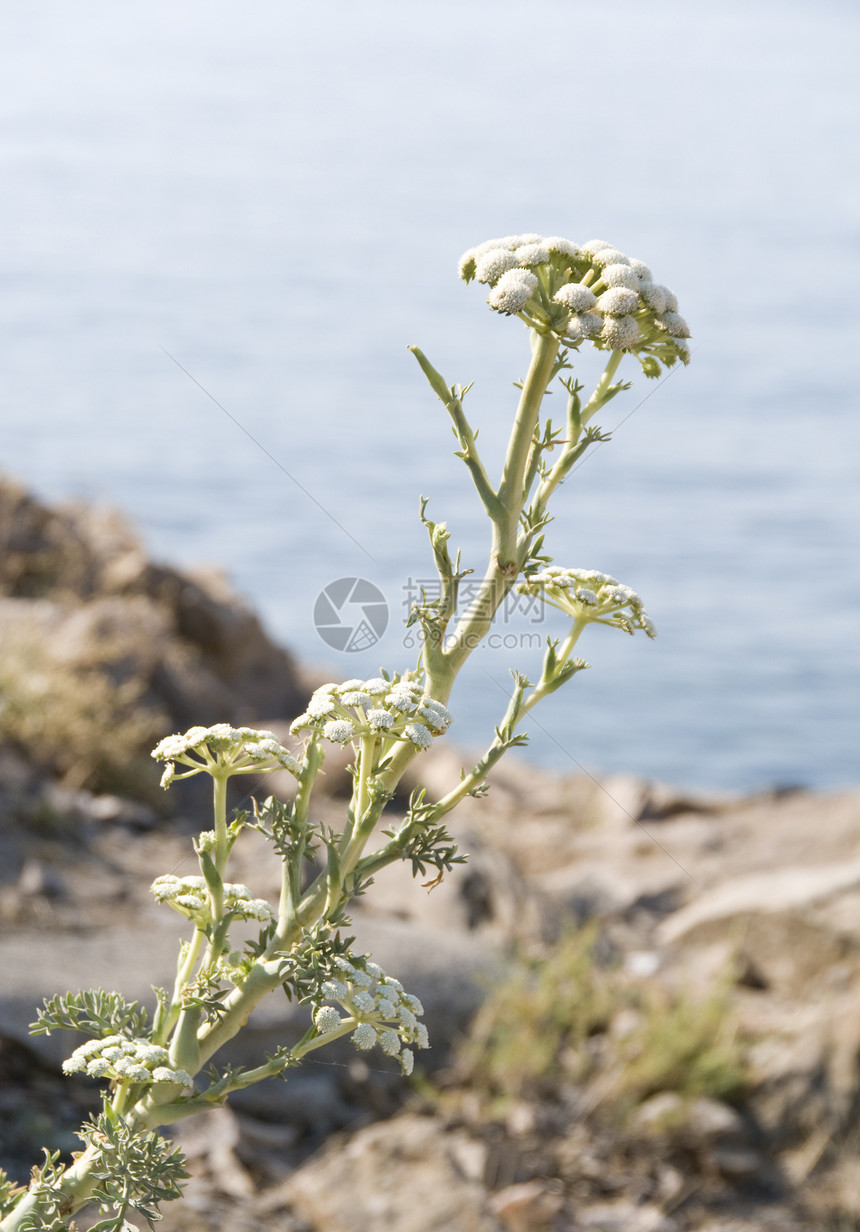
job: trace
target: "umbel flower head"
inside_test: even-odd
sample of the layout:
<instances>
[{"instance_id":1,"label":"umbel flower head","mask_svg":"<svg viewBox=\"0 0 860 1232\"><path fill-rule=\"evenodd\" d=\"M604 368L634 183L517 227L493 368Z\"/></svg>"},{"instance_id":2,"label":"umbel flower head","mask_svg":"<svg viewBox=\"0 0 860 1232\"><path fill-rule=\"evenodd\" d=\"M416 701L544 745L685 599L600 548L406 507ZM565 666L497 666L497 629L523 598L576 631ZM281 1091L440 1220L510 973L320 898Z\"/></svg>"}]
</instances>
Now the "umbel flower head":
<instances>
[{"instance_id":1,"label":"umbel flower head","mask_svg":"<svg viewBox=\"0 0 860 1232\"><path fill-rule=\"evenodd\" d=\"M156 878L150 888L157 901L166 903L196 923L199 928L206 928L212 921L210 900L204 877L193 875L178 877L172 873ZM274 918L273 908L266 900L253 898L245 885L224 882L224 910L235 918L244 920L251 919L265 922Z\"/></svg>"},{"instance_id":2,"label":"umbel flower head","mask_svg":"<svg viewBox=\"0 0 860 1232\"><path fill-rule=\"evenodd\" d=\"M429 1046L428 1028L419 1020L424 1010L418 998L406 992L399 981L386 975L378 965L368 959L339 957L334 960L334 972L321 984L320 995L328 1001L335 1002L347 1013L343 1019L335 1005L322 1005L315 1011L314 1024L321 1037L339 1030L352 1028L351 1040L358 1051L367 1051L378 1044L386 1055L398 1058L403 1074L411 1074L414 1063L412 1048L425 1048Z\"/></svg>"},{"instance_id":3,"label":"umbel flower head","mask_svg":"<svg viewBox=\"0 0 860 1232\"><path fill-rule=\"evenodd\" d=\"M218 724L209 728L193 727L182 734L168 736L157 745L152 754L154 759L167 762L160 786L167 788L172 782L205 772L216 773L227 771L231 774L262 774L278 769L287 769L296 776L300 769L297 759L283 747L272 732L245 727L235 728L227 724ZM176 762L190 768L185 773L176 773Z\"/></svg>"},{"instance_id":4,"label":"umbel flower head","mask_svg":"<svg viewBox=\"0 0 860 1232\"><path fill-rule=\"evenodd\" d=\"M629 257L604 240L592 240L581 246L562 238L525 234L485 241L463 254L458 265L461 278L468 283L474 280L490 287L487 303L498 313L517 316L540 333L555 333L566 347L577 348L586 340L599 349L634 353L647 376L657 377L663 366L689 362L689 326L678 313L677 299L669 289L654 281L650 269L639 260Z\"/></svg>"},{"instance_id":5,"label":"umbel flower head","mask_svg":"<svg viewBox=\"0 0 860 1232\"><path fill-rule=\"evenodd\" d=\"M78 1047L62 1065L65 1074L82 1073L95 1078L106 1078L113 1082L119 1081L152 1083L165 1082L178 1083L191 1088L193 1080L187 1072L171 1065L167 1049L155 1044L143 1037L128 1038L120 1035L111 1035L104 1038L90 1040Z\"/></svg>"},{"instance_id":6,"label":"umbel flower head","mask_svg":"<svg viewBox=\"0 0 860 1232\"><path fill-rule=\"evenodd\" d=\"M639 628L650 638L656 637L655 627L645 611L639 595L609 575L596 571L549 566L542 571L530 574L517 588L520 593L528 595L541 595L545 601L580 622L602 624L619 628L632 635Z\"/></svg>"},{"instance_id":7,"label":"umbel flower head","mask_svg":"<svg viewBox=\"0 0 860 1232\"><path fill-rule=\"evenodd\" d=\"M326 684L317 689L312 696L306 712L294 721L291 728L293 734L312 731L335 743L345 744L366 737L375 737L382 756L397 742L407 741L420 750L428 748L433 738L445 732L452 722L451 715L443 704L425 695L424 679L405 673L390 679L382 676L366 680L352 679L340 684Z\"/></svg>"}]
</instances>

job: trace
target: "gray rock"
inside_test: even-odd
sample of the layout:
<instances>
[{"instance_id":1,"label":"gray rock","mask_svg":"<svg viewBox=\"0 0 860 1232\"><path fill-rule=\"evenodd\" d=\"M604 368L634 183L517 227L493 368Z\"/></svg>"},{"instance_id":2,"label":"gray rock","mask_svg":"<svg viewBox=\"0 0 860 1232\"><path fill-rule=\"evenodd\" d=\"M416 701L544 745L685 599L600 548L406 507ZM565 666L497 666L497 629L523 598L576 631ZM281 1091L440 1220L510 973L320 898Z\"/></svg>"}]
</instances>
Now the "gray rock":
<instances>
[{"instance_id":1,"label":"gray rock","mask_svg":"<svg viewBox=\"0 0 860 1232\"><path fill-rule=\"evenodd\" d=\"M860 858L831 865L774 868L768 871L734 878L700 895L663 924L660 931L660 940L670 944L699 926L753 912L767 913L796 912L860 884Z\"/></svg>"},{"instance_id":2,"label":"gray rock","mask_svg":"<svg viewBox=\"0 0 860 1232\"><path fill-rule=\"evenodd\" d=\"M149 562L138 537L119 513L76 506L47 508L16 483L0 479L0 631L8 637L25 632L38 639L58 672L102 671L115 685L134 685L140 702L172 730L218 722L247 723L276 717L291 718L302 709L309 691L290 656L267 636L258 618L219 572L211 571L185 572Z\"/></svg>"},{"instance_id":3,"label":"gray rock","mask_svg":"<svg viewBox=\"0 0 860 1232\"><path fill-rule=\"evenodd\" d=\"M721 1100L703 1097L698 1097L690 1101L686 1111L685 1122L686 1137L690 1140L710 1146L728 1140L743 1140L745 1136L745 1129L742 1119L736 1110Z\"/></svg>"},{"instance_id":4,"label":"gray rock","mask_svg":"<svg viewBox=\"0 0 860 1232\"><path fill-rule=\"evenodd\" d=\"M561 1195L551 1189L544 1181L530 1181L508 1186L492 1195L490 1202L491 1209L510 1232L543 1232L559 1212L562 1205Z\"/></svg>"},{"instance_id":5,"label":"gray rock","mask_svg":"<svg viewBox=\"0 0 860 1232\"><path fill-rule=\"evenodd\" d=\"M591 1232L678 1232L679 1226L675 1220L664 1215L658 1207L651 1205L640 1205L625 1201L596 1205L576 1212L577 1228Z\"/></svg>"},{"instance_id":6,"label":"gray rock","mask_svg":"<svg viewBox=\"0 0 860 1232\"><path fill-rule=\"evenodd\" d=\"M493 1211L483 1186L464 1176L456 1161L457 1149L470 1140L462 1131L446 1132L435 1119L401 1115L391 1121L360 1130L346 1144L335 1142L262 1201L264 1213L273 1214L287 1205L304 1218L315 1232L376 1232L382 1226L404 1232L506 1232L506 1226Z\"/></svg>"},{"instance_id":7,"label":"gray rock","mask_svg":"<svg viewBox=\"0 0 860 1232\"><path fill-rule=\"evenodd\" d=\"M850 933L829 915L833 901L860 885L860 860L854 859L822 866L777 868L770 872L732 878L700 894L660 924L657 935L660 945L702 948L727 938L760 982L797 994L808 988L829 969L852 952L860 951L860 923Z\"/></svg>"},{"instance_id":8,"label":"gray rock","mask_svg":"<svg viewBox=\"0 0 860 1232\"><path fill-rule=\"evenodd\" d=\"M709 1162L719 1174L733 1181L748 1181L761 1173L763 1163L762 1156L757 1152L749 1148L737 1147L723 1145L715 1147L708 1152Z\"/></svg>"}]
</instances>

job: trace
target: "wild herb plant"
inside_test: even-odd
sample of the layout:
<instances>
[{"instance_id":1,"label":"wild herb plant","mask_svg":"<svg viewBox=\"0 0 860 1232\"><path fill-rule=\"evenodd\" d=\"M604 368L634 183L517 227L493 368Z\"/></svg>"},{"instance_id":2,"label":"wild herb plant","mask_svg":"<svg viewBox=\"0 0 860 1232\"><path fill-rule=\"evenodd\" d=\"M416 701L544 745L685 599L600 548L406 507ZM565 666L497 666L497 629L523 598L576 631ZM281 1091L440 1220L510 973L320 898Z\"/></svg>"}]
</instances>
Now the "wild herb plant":
<instances>
[{"instance_id":1,"label":"wild herb plant","mask_svg":"<svg viewBox=\"0 0 860 1232\"><path fill-rule=\"evenodd\" d=\"M650 269L601 240L578 246L565 239L522 235L484 242L462 256L460 277L487 286L490 309L526 324L531 350L498 484L489 478L463 405L467 389L448 385L416 346L411 350L451 419L459 450L491 525L488 565L472 602L459 614L460 555L451 556L449 529L421 509L440 583L438 597L418 602L410 616L422 639L417 666L321 687L292 727L296 745L288 750L269 732L219 725L166 737L153 753L165 766L162 785L204 773L212 779L214 822L195 841L199 875L156 877L152 893L187 919L191 935L181 944L173 988L156 990L152 1012L102 990L53 997L40 1013L33 1032L72 1031L88 1036L63 1065L68 1073L83 1073L104 1081L103 1111L79 1131L84 1148L68 1166L49 1153L24 1190L0 1176L0 1232L66 1232L75 1213L90 1203L100 1208L97 1232L125 1232L135 1211L151 1224L163 1201L179 1196L185 1172L182 1156L157 1130L224 1102L229 1094L272 1076L285 1076L310 1053L348 1034L360 1052L378 1047L410 1074L415 1050L429 1045L420 1001L347 941L349 901L369 888L377 871L403 859L417 876L434 883L462 858L444 820L464 797L484 794L488 773L507 751L527 740L519 725L533 708L588 665L574 655L580 635L592 623L655 635L638 594L602 571L554 566L544 547L550 500L591 446L610 439L593 420L629 384L615 379L623 358L630 355L651 379L680 360L688 363L687 328L671 292L653 281ZM548 641L540 675L534 684L514 670L511 698L485 754L435 802L416 790L407 812L370 845L405 770L452 723L447 705L459 671L487 634L501 605L514 588L543 598L570 618L566 637ZM307 1009L307 1027L301 1039L244 1070L223 1062L222 1053L263 998L280 990ZM279 902L271 904L227 879L231 848L245 827L254 827L272 844L283 865ZM351 748L354 786L340 831L315 820L313 790L327 751L333 744ZM296 779L291 800L268 799L230 817L226 786L235 775L260 777L284 769ZM572 363L586 342L605 355L605 368L587 400ZM564 419L542 418L543 399L556 380L566 392ZM238 950L230 939L233 924L250 919L260 925L257 938Z\"/></svg>"}]
</instances>

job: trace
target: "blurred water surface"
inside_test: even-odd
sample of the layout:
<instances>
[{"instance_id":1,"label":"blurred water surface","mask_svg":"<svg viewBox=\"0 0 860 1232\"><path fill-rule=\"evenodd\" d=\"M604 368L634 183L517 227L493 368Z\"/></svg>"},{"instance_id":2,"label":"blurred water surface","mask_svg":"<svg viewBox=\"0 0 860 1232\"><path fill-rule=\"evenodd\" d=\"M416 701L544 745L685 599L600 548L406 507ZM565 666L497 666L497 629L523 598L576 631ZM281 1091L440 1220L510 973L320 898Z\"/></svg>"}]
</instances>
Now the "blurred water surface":
<instances>
[{"instance_id":1,"label":"blurred water surface","mask_svg":"<svg viewBox=\"0 0 860 1232\"><path fill-rule=\"evenodd\" d=\"M761 0L713 5L436 0L299 3L157 0L133 9L96 0L35 0L0 12L0 230L2 467L46 498L81 497L123 506L161 559L222 564L280 639L339 678L408 665L402 621L406 584L430 577L429 555L416 513L419 491L479 571L487 550L480 510L456 459L444 414L405 348L418 342L450 381L477 381L467 403L494 469L528 355L524 328L488 312L479 289L455 280L458 253L488 236L523 231L612 240L675 290L694 333L694 362L659 386L641 380L603 416L616 439L595 452L564 488L548 541L559 563L607 570L642 592L661 635L655 644L596 629L582 649L594 666L535 716L530 755L562 769L629 770L691 786L746 790L781 782L830 787L858 780L860 649L858 342L860 272L857 53L860 12L852 3ZM526 644L554 629L520 618L501 629L508 646L480 651L452 702L460 741L479 746L499 719L510 663L535 672L540 655ZM337 654L313 630L313 601L328 581L363 575L386 593L393 617L382 643L366 653Z\"/></svg>"}]
</instances>

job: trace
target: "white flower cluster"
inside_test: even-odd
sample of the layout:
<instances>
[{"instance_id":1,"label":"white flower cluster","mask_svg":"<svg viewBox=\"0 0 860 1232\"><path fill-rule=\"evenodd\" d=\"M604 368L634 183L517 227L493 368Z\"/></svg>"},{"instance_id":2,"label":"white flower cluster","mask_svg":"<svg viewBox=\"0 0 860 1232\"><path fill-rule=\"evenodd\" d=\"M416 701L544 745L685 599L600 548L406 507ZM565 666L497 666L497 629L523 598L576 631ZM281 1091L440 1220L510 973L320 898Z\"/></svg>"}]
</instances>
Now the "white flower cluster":
<instances>
[{"instance_id":1,"label":"white flower cluster","mask_svg":"<svg viewBox=\"0 0 860 1232\"><path fill-rule=\"evenodd\" d=\"M181 877L171 874L157 877L150 888L158 902L166 902L176 910L200 925L210 922L209 898L204 877L192 875ZM252 897L248 888L241 884L224 883L224 909L239 919L252 919L262 922L274 919L274 911L266 900Z\"/></svg>"},{"instance_id":2,"label":"white flower cluster","mask_svg":"<svg viewBox=\"0 0 860 1232\"><path fill-rule=\"evenodd\" d=\"M130 1039L120 1035L113 1035L100 1039L90 1040L78 1047L61 1067L66 1074L83 1073L91 1077L134 1082L173 1082L191 1088L193 1080L187 1072L171 1066L168 1050L141 1037Z\"/></svg>"},{"instance_id":3,"label":"white flower cluster","mask_svg":"<svg viewBox=\"0 0 860 1232\"><path fill-rule=\"evenodd\" d=\"M291 732L296 734L306 730L318 731L326 740L342 744L367 736L378 738L383 754L398 741L409 741L420 750L428 748L433 738L445 732L452 722L451 715L443 704L425 695L423 681L405 674L391 679L380 677L367 680L351 679L342 684L327 684L315 690L305 713L293 722Z\"/></svg>"},{"instance_id":4,"label":"white flower cluster","mask_svg":"<svg viewBox=\"0 0 860 1232\"><path fill-rule=\"evenodd\" d=\"M593 240L580 247L567 239L526 234L488 240L467 251L460 259L459 274L466 283L475 280L490 287L487 301L492 309L506 315L517 315L540 332L553 331L567 346L578 346L587 339L600 349L635 352L647 375L658 376L661 363L668 367L678 360L689 362L689 328L677 310L677 298L668 288L654 282L650 269L637 259L628 257L604 240Z\"/></svg>"},{"instance_id":5,"label":"white flower cluster","mask_svg":"<svg viewBox=\"0 0 860 1232\"><path fill-rule=\"evenodd\" d=\"M321 1006L314 1014L314 1023L321 1036L331 1034L345 1022L356 1024L351 1036L352 1042L359 1051L366 1051L378 1044L386 1055L398 1057L404 1075L411 1074L414 1063L413 1048L427 1048L429 1044L427 1028L418 1018L424 1013L419 998L405 992L400 981L386 975L377 964L365 959L353 962L342 957L334 961L338 972L322 985L322 993L327 1000L336 1002L346 1010L348 1017L342 1020L339 1011L332 1005Z\"/></svg>"},{"instance_id":6,"label":"white flower cluster","mask_svg":"<svg viewBox=\"0 0 860 1232\"><path fill-rule=\"evenodd\" d=\"M168 736L157 745L152 754L154 759L167 762L161 782L162 787L168 787L175 778L184 778L211 768L229 768L231 773L263 773L278 769L286 769L297 776L300 770L299 763L293 755L283 748L273 732L245 727L235 728L227 724L218 724L208 728L193 727L183 734ZM187 774L177 774L175 762L191 768Z\"/></svg>"},{"instance_id":7,"label":"white flower cluster","mask_svg":"<svg viewBox=\"0 0 860 1232\"><path fill-rule=\"evenodd\" d=\"M632 635L636 629L642 629L650 639L656 637L656 629L644 610L642 600L638 594L609 575L596 571L550 566L540 572L529 575L517 588L520 593L528 595L542 595L545 601L577 620L609 625L620 628Z\"/></svg>"}]
</instances>

